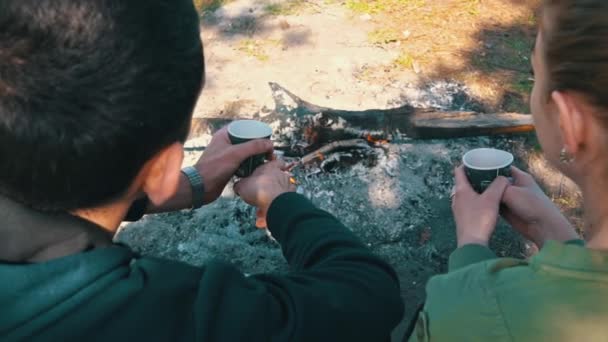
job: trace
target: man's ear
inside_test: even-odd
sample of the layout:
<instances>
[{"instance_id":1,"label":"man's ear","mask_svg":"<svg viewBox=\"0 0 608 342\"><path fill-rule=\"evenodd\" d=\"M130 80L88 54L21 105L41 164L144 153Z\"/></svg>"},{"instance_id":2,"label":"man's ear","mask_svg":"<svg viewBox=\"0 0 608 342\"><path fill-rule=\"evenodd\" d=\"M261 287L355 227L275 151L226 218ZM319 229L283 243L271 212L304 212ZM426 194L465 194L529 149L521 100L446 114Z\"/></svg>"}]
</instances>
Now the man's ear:
<instances>
[{"instance_id":1,"label":"man's ear","mask_svg":"<svg viewBox=\"0 0 608 342\"><path fill-rule=\"evenodd\" d=\"M159 205L165 202L174 195L177 191L180 178L180 174L183 158L183 145L176 142L157 153L148 163L147 171L143 176L142 189L147 195L150 201L155 205Z\"/></svg>"},{"instance_id":2,"label":"man's ear","mask_svg":"<svg viewBox=\"0 0 608 342\"><path fill-rule=\"evenodd\" d=\"M552 99L556 105L559 116L559 124L561 136L566 150L570 155L575 156L586 141L588 132L590 115L584 115L585 107L581 102L581 98L570 92L554 91L552 94Z\"/></svg>"}]
</instances>

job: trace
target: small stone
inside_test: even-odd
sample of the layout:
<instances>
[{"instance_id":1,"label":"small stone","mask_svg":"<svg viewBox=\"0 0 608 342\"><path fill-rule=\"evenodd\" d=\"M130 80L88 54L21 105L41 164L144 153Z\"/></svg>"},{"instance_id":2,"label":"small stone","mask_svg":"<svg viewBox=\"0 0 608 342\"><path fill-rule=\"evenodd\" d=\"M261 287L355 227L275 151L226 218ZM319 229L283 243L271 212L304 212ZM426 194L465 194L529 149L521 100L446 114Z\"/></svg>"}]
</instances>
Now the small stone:
<instances>
[{"instance_id":1,"label":"small stone","mask_svg":"<svg viewBox=\"0 0 608 342\"><path fill-rule=\"evenodd\" d=\"M366 13L360 16L359 17L360 20L364 21L368 21L372 19L372 16L370 14Z\"/></svg>"},{"instance_id":2,"label":"small stone","mask_svg":"<svg viewBox=\"0 0 608 342\"><path fill-rule=\"evenodd\" d=\"M422 71L420 65L417 61L413 61L412 66L413 69L416 74L418 74Z\"/></svg>"},{"instance_id":3,"label":"small stone","mask_svg":"<svg viewBox=\"0 0 608 342\"><path fill-rule=\"evenodd\" d=\"M411 35L411 31L407 30L403 31L402 30L403 39L408 39Z\"/></svg>"}]
</instances>

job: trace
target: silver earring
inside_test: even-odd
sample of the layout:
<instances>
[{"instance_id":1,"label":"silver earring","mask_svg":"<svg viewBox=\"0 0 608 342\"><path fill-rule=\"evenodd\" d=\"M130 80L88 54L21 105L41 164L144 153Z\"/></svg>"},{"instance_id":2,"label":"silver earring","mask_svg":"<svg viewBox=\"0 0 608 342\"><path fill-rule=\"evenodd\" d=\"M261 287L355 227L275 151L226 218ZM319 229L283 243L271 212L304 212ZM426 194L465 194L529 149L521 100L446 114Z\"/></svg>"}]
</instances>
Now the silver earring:
<instances>
[{"instance_id":1,"label":"silver earring","mask_svg":"<svg viewBox=\"0 0 608 342\"><path fill-rule=\"evenodd\" d=\"M573 162L574 161L574 157L570 155L567 151L565 147L561 150L560 155L560 162L563 164L569 164Z\"/></svg>"}]
</instances>

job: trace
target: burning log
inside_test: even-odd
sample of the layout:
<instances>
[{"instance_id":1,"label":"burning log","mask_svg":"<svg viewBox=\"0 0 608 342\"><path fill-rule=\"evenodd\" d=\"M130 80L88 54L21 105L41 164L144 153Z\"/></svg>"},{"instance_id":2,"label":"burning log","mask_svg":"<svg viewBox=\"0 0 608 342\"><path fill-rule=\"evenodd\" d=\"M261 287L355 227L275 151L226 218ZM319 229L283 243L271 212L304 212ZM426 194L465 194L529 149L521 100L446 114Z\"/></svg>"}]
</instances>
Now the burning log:
<instances>
[{"instance_id":1,"label":"burning log","mask_svg":"<svg viewBox=\"0 0 608 342\"><path fill-rule=\"evenodd\" d=\"M303 156L333 142L357 139L363 139L371 145L384 141L398 141L410 139L439 139L530 132L534 130L531 115L511 113L486 114L473 112L438 111L433 109L416 108L408 105L391 109L372 109L361 111L342 110L323 107L307 102L276 83L269 83L276 106L274 111L264 116L257 114L251 118L269 123L276 132L275 143L278 149L284 150L286 156ZM237 118L195 118L192 125L192 137L206 133L210 134ZM336 148L340 144L327 147ZM360 146L360 141L355 145Z\"/></svg>"},{"instance_id":2,"label":"burning log","mask_svg":"<svg viewBox=\"0 0 608 342\"><path fill-rule=\"evenodd\" d=\"M358 139L353 139L351 140L336 141L328 144L313 152L308 154L301 158L299 164L304 165L308 164L316 160L324 160L328 154L340 149L369 149L371 148L366 140Z\"/></svg>"},{"instance_id":3,"label":"burning log","mask_svg":"<svg viewBox=\"0 0 608 342\"><path fill-rule=\"evenodd\" d=\"M311 169L321 171L331 171L339 168L348 166L360 162L364 162L367 166L371 166L375 165L378 159L378 149L372 148L374 146L383 147L388 141L374 141L359 139L351 139L332 142L311 153L310 153L299 159L299 161L293 165L292 169L300 167L307 167L312 164L317 164Z\"/></svg>"}]
</instances>

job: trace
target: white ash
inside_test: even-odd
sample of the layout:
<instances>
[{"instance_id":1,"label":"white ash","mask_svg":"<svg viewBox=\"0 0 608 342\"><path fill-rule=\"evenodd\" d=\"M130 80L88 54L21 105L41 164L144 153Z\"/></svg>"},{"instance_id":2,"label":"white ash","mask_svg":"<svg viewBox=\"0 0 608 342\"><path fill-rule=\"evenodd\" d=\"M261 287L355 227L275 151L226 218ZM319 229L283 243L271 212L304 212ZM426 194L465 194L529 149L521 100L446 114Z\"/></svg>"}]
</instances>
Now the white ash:
<instances>
[{"instance_id":1,"label":"white ash","mask_svg":"<svg viewBox=\"0 0 608 342\"><path fill-rule=\"evenodd\" d=\"M483 112L483 106L471 95L467 86L463 84L448 80L442 81L434 81L421 88L410 84L396 86L401 92L401 99L389 101L389 107L395 107L407 104L419 108L432 108L442 110L457 110L462 111L466 110Z\"/></svg>"},{"instance_id":2,"label":"white ash","mask_svg":"<svg viewBox=\"0 0 608 342\"><path fill-rule=\"evenodd\" d=\"M287 266L276 243L271 240L264 231L255 228L255 210L232 196L229 193L214 203L194 211L184 211L177 213L154 215L147 216L138 222L132 223L122 229L117 237L117 241L130 245L134 250L143 254L183 261L195 265L200 266L211 259L222 259L233 263L247 273L258 273L270 270L285 271Z\"/></svg>"},{"instance_id":3,"label":"white ash","mask_svg":"<svg viewBox=\"0 0 608 342\"><path fill-rule=\"evenodd\" d=\"M438 205L449 208L448 197L453 184L453 169L467 149L482 146L493 146L505 139L476 138L447 141L412 142L407 144L389 144L386 152L376 148L380 156L374 165L362 163L336 168L331 173L323 172L318 166L294 171L300 183L299 190L321 208L335 215L375 251L386 256L391 263L396 264L411 257L428 259L430 253L419 254L421 232L439 215L449 216L439 220L444 227L433 227L434 235L430 243L436 244L435 262L424 266L437 271L442 267L453 245L452 221L449 213L438 211ZM180 260L200 266L211 258L220 258L232 262L244 272L253 273L287 269L278 245L254 227L256 212L233 195L230 185L221 199L194 212L185 211L178 213L146 216L142 221L125 226L117 237L117 241L124 242L143 254ZM459 102L466 94L466 87L455 83L440 82L419 90L404 91L404 100L415 106L460 109L467 107ZM193 164L202 152L202 145L208 142L209 136L187 143L186 164Z\"/></svg>"},{"instance_id":4,"label":"white ash","mask_svg":"<svg viewBox=\"0 0 608 342\"><path fill-rule=\"evenodd\" d=\"M390 145L388 153L380 158L375 166L367 167L360 164L331 173L315 172L305 169L295 171L302 192L318 206L332 213L375 250L387 244L408 244L417 241L416 232L429 224L428 220L435 215L434 201L446 198L453 184L452 171L455 163L464 151L479 144L479 139L467 139L460 144L448 145L441 142L414 143L399 145ZM244 272L253 273L287 269L278 245L270 240L265 234L254 227L255 211L233 195L230 185L223 197L216 202L193 212L185 211L178 213L147 216L141 221L126 226L117 237L118 241L125 243L144 254L180 260L200 266L211 258L218 258L233 262ZM393 257L409 255L411 251L396 249L392 251ZM446 252L441 258L448 257Z\"/></svg>"}]
</instances>

